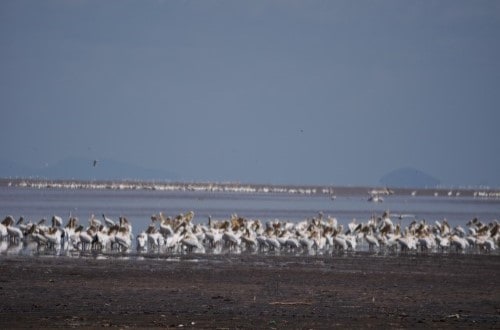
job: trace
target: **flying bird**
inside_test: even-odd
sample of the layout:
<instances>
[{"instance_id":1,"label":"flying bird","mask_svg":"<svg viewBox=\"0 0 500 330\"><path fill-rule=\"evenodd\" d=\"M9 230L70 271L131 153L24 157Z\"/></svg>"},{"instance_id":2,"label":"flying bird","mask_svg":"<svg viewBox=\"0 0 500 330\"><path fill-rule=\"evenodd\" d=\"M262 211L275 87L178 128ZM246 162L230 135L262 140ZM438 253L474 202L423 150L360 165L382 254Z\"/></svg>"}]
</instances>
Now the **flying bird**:
<instances>
[{"instance_id":1,"label":"flying bird","mask_svg":"<svg viewBox=\"0 0 500 330\"><path fill-rule=\"evenodd\" d=\"M94 160L93 163L93 167L96 167L98 161L96 160Z\"/></svg>"}]
</instances>

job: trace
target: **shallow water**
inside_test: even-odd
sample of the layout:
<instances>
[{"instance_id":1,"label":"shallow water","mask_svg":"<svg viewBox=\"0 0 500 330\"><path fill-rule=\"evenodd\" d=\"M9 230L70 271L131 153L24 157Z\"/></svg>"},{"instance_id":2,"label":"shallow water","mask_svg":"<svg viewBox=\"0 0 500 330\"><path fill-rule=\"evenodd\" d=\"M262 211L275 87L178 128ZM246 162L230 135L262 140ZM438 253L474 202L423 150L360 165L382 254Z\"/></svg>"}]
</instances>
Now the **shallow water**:
<instances>
[{"instance_id":1,"label":"shallow water","mask_svg":"<svg viewBox=\"0 0 500 330\"><path fill-rule=\"evenodd\" d=\"M102 214L115 219L124 215L133 223L134 234L147 227L152 214L162 212L169 217L192 210L195 212L194 223L206 223L209 216L213 219L227 219L234 213L246 218L266 220L278 219L296 222L305 219L315 217L320 211L326 216L336 217L341 224L348 224L353 218L364 221L374 214L379 215L388 210L394 214L412 214L418 219L426 219L429 223L446 218L452 226L460 225L464 226L466 222L476 217L485 222L500 218L500 199L481 199L472 197L424 196L412 196L405 194L385 196L383 203L372 203L367 201L367 195L354 195L338 196L334 201L327 195L300 195L296 194L187 191L123 190L97 189L40 189L16 187L0 187L0 216L12 215L15 219L23 216L28 220L35 222L43 218L49 219L54 215L59 215L66 221L70 214L79 218L82 224L93 214L100 218Z\"/></svg>"}]
</instances>

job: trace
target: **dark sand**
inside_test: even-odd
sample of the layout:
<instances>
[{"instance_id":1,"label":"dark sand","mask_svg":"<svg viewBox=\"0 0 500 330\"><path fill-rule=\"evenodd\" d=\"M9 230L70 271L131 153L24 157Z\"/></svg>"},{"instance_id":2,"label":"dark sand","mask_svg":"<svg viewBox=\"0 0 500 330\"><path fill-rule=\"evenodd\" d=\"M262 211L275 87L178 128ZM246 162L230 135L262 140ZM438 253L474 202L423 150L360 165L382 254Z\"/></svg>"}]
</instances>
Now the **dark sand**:
<instances>
[{"instance_id":1,"label":"dark sand","mask_svg":"<svg viewBox=\"0 0 500 330\"><path fill-rule=\"evenodd\" d=\"M191 255L159 259L151 258L126 260L119 258L100 260L89 258L0 256L0 328L25 327L41 328L46 327L174 327L197 328L288 328L377 327L500 328L500 256L451 254L447 255L425 255L377 256L363 253L349 255L319 256Z\"/></svg>"}]
</instances>

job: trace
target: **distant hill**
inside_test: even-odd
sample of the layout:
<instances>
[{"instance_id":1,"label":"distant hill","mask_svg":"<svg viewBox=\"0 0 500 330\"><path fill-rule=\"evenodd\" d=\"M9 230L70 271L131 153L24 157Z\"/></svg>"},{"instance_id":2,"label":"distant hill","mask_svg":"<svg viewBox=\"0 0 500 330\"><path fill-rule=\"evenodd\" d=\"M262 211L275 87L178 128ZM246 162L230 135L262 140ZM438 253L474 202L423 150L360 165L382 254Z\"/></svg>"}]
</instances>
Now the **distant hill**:
<instances>
[{"instance_id":1,"label":"distant hill","mask_svg":"<svg viewBox=\"0 0 500 330\"><path fill-rule=\"evenodd\" d=\"M409 167L405 167L391 171L385 175L380 179L380 183L385 186L405 188L430 188L438 186L441 181L428 174L414 168Z\"/></svg>"},{"instance_id":2,"label":"distant hill","mask_svg":"<svg viewBox=\"0 0 500 330\"><path fill-rule=\"evenodd\" d=\"M67 158L53 165L42 168L30 168L8 160L0 160L0 177L21 178L35 177L49 179L66 179L89 180L172 180L177 179L177 175L171 171L156 169L147 169L139 166L107 159L100 160L94 165L94 160L82 158Z\"/></svg>"}]
</instances>

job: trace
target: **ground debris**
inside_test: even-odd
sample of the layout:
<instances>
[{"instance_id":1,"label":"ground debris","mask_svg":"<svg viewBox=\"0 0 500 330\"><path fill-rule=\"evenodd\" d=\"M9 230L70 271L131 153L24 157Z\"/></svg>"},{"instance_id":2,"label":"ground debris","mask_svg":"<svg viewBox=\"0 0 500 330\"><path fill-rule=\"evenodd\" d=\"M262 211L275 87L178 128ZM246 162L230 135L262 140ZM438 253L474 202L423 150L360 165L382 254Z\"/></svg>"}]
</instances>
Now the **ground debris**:
<instances>
[{"instance_id":1,"label":"ground debris","mask_svg":"<svg viewBox=\"0 0 500 330\"><path fill-rule=\"evenodd\" d=\"M166 262L162 259L128 260L97 260L90 258L42 258L0 256L0 282L2 286L0 304L0 329L23 328L119 327L144 328L160 327L225 329L246 328L256 329L273 328L332 328L421 328L424 324L436 327L451 326L458 328L477 326L484 328L500 328L500 290L490 282L498 273L500 258L496 255L487 256L477 255L418 256L418 264L410 257L375 257L368 254L357 254L346 257L291 255L259 256L243 254L221 256L197 255L199 262ZM274 283L279 277L279 287L276 291L270 283ZM328 262L335 262L335 268L323 266ZM469 298L475 304L464 305ZM361 278L352 274L367 274Z\"/></svg>"}]
</instances>

